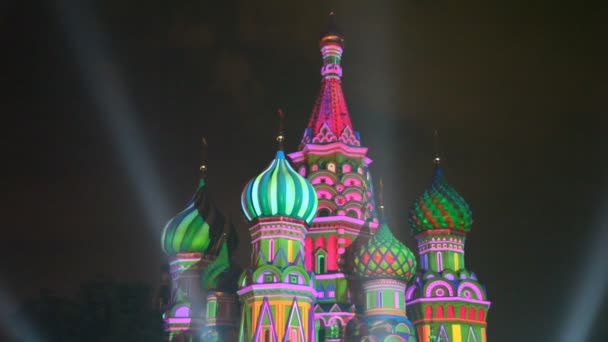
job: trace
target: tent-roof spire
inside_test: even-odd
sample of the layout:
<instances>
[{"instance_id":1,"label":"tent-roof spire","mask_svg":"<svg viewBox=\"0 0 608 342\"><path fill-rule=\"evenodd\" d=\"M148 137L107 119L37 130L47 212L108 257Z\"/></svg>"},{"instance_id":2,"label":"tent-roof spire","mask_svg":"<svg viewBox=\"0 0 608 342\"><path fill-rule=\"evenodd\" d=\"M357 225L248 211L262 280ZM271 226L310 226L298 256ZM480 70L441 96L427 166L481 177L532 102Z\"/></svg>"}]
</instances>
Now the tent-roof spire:
<instances>
[{"instance_id":1,"label":"tent-roof spire","mask_svg":"<svg viewBox=\"0 0 608 342\"><path fill-rule=\"evenodd\" d=\"M302 143L326 144L338 141L354 146L360 146L359 138L353 130L349 113L342 89L341 82L342 73L341 60L344 44L344 40L335 23L335 14L330 12L327 28L321 36L319 43L323 62L321 70L322 79L320 92L314 105L305 135Z\"/></svg>"}]
</instances>

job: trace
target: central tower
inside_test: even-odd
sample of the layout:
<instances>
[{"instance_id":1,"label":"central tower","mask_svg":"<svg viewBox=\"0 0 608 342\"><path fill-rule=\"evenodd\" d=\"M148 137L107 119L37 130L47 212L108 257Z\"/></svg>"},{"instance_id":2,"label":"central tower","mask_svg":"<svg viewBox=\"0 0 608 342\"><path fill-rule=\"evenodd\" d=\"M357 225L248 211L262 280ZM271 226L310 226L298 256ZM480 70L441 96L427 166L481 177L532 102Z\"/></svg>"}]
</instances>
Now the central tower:
<instances>
[{"instance_id":1,"label":"central tower","mask_svg":"<svg viewBox=\"0 0 608 342\"><path fill-rule=\"evenodd\" d=\"M333 12L331 12L327 29L320 37L320 49L322 57L321 87L298 151L289 155L299 173L310 181L315 188L318 199L318 210L305 239L305 267L316 274L317 303L315 307L315 322L320 340L340 341L344 339L344 327L355 314L358 309L363 310L362 301L353 294L361 292L353 281L353 251L368 240L378 226L371 177L368 167L372 160L367 157L367 148L361 146L359 134L353 128L341 85L342 72L341 61L344 45L343 35L336 29Z\"/></svg>"}]
</instances>

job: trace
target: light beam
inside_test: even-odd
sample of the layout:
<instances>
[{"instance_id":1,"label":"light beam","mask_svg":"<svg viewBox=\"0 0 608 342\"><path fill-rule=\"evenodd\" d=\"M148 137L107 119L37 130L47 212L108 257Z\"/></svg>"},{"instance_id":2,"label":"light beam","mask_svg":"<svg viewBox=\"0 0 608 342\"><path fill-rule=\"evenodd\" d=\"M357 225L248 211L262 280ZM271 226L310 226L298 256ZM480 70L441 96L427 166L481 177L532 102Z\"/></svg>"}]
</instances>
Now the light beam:
<instances>
[{"instance_id":1,"label":"light beam","mask_svg":"<svg viewBox=\"0 0 608 342\"><path fill-rule=\"evenodd\" d=\"M95 102L100 109L102 121L113 138L115 148L127 170L131 182L135 189L142 208L145 213L149 227L153 230L154 234L160 238L160 228L165 220L170 216L165 194L161 185L161 180L139 128L134 110L127 96L127 91L121 78L120 73L113 62L111 54L104 45L105 38L103 32L99 30L96 19L84 6L88 1L59 1L57 10L60 17L70 46L76 58L85 84Z\"/></svg>"},{"instance_id":2,"label":"light beam","mask_svg":"<svg viewBox=\"0 0 608 342\"><path fill-rule=\"evenodd\" d=\"M588 244L589 248L587 254L584 258L580 273L577 277L580 286L576 287L576 292L571 294L572 301L563 322L564 330L559 330L560 337L558 339L563 342L582 341L586 341L590 334L591 330L599 312L608 287L608 204L605 204L599 222L599 231Z\"/></svg>"}]
</instances>

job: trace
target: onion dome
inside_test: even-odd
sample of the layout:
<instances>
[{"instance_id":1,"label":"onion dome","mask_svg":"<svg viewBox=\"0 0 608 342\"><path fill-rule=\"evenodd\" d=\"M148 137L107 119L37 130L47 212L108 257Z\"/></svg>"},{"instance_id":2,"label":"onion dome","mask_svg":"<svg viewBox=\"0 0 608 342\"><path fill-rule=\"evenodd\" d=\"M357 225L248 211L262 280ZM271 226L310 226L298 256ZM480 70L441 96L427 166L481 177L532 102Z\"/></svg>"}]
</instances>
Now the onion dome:
<instances>
[{"instance_id":1,"label":"onion dome","mask_svg":"<svg viewBox=\"0 0 608 342\"><path fill-rule=\"evenodd\" d=\"M468 205L464 199L447 181L439 165L437 157L436 164L432 181L430 185L418 199L414 203L409 216L409 222L415 233L421 232L426 230L441 229L450 229L465 232L469 232L473 221L472 217L472 213Z\"/></svg>"},{"instance_id":2,"label":"onion dome","mask_svg":"<svg viewBox=\"0 0 608 342\"><path fill-rule=\"evenodd\" d=\"M192 199L188 204L186 208L173 218L169 220L164 229L161 240L163 250L170 255L177 253L190 252L204 252L219 239L224 228L226 219L213 205L209 199L206 190L206 183L204 178L201 178L197 189Z\"/></svg>"},{"instance_id":3,"label":"onion dome","mask_svg":"<svg viewBox=\"0 0 608 342\"><path fill-rule=\"evenodd\" d=\"M414 255L410 249L393 236L387 224L383 222L378 229L374 236L365 244L361 248L357 253L354 260L355 270L356 275L362 278L388 278L399 279L407 281L411 279L415 273L416 267L416 260Z\"/></svg>"},{"instance_id":4,"label":"onion dome","mask_svg":"<svg viewBox=\"0 0 608 342\"><path fill-rule=\"evenodd\" d=\"M335 20L335 16L334 12L330 12L327 25L325 31L321 34L320 41L320 45L323 45L327 43L337 43L342 45L344 41L342 34L337 27Z\"/></svg>"},{"instance_id":5,"label":"onion dome","mask_svg":"<svg viewBox=\"0 0 608 342\"><path fill-rule=\"evenodd\" d=\"M295 171L287 160L283 151L278 150L275 158L263 172L249 181L242 192L241 201L242 209L249 222L261 217L287 216L304 220L310 225L316 213L318 202L316 193L310 182Z\"/></svg>"}]
</instances>

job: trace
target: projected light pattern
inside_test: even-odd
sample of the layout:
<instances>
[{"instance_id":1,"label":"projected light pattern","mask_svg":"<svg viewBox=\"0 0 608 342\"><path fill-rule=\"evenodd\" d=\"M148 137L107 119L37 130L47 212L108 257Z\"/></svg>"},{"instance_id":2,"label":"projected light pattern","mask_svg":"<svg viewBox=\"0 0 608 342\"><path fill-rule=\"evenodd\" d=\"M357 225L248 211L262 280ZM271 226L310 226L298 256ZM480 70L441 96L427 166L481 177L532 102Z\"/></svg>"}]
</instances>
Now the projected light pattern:
<instances>
[{"instance_id":1,"label":"projected light pattern","mask_svg":"<svg viewBox=\"0 0 608 342\"><path fill-rule=\"evenodd\" d=\"M163 231L161 239L164 251L170 255L182 252L205 252L209 246L218 240L226 222L225 218L215 207L207 195L205 179L201 178L197 190L192 199L185 209L167 223Z\"/></svg>"},{"instance_id":2,"label":"projected light pattern","mask_svg":"<svg viewBox=\"0 0 608 342\"><path fill-rule=\"evenodd\" d=\"M329 28L321 37L320 46L323 61L321 89L298 151L289 154L294 166L286 159L282 144L285 137L282 127L278 136L279 150L269 166L247 183L241 195L241 208L248 221L252 252L249 264L235 280L234 265L228 254L231 249L221 241L206 245L201 253L175 253L170 256L174 294L165 314L165 328L170 342L187 340L257 342L283 341L300 342L308 341L423 342L436 341L485 342L486 318L490 303L475 274L464 269L465 239L472 222L471 213L466 203L447 182L438 167L431 184L412 213L416 235L421 261L417 263L414 254L392 234L387 224L379 221L367 148L360 145L359 133L353 129L341 86L343 38L334 25L332 13ZM188 303L199 303L200 309L191 306L187 317L179 310L186 298ZM192 204L175 222L186 220L194 211Z\"/></svg>"},{"instance_id":3,"label":"projected light pattern","mask_svg":"<svg viewBox=\"0 0 608 342\"><path fill-rule=\"evenodd\" d=\"M469 232L472 224L472 214L467 203L462 197L447 181L439 165L436 165L431 185L415 203L411 211L409 220L412 227L417 232L430 229L454 229Z\"/></svg>"},{"instance_id":4,"label":"projected light pattern","mask_svg":"<svg viewBox=\"0 0 608 342\"><path fill-rule=\"evenodd\" d=\"M318 202L315 190L311 184L303 177L294 170L286 159L284 152L280 149L268 168L248 183L243 191L241 200L243 211L250 221L260 217L285 216L297 217L310 223L315 216Z\"/></svg>"},{"instance_id":5,"label":"projected light pattern","mask_svg":"<svg viewBox=\"0 0 608 342\"><path fill-rule=\"evenodd\" d=\"M386 223L381 223L375 235L364 245L359 250L354 260L355 271L358 276L364 278L384 278L389 279L393 278L405 280L409 280L413 277L416 267L415 257L411 250L394 237Z\"/></svg>"},{"instance_id":6,"label":"projected light pattern","mask_svg":"<svg viewBox=\"0 0 608 342\"><path fill-rule=\"evenodd\" d=\"M429 341L433 336L436 340L455 341L471 341L486 342L487 316L491 303L486 296L485 288L479 281L476 275L465 268L465 243L467 234L471 230L472 214L466 202L447 181L439 165L440 159L437 154L434 160L435 166L432 182L419 198L415 200L410 212L410 223L417 242L420 260L418 271L406 295L409 316L415 325L421 341Z\"/></svg>"}]
</instances>

